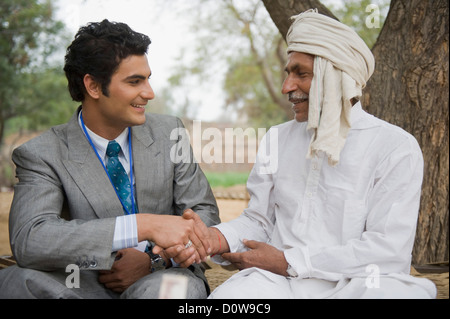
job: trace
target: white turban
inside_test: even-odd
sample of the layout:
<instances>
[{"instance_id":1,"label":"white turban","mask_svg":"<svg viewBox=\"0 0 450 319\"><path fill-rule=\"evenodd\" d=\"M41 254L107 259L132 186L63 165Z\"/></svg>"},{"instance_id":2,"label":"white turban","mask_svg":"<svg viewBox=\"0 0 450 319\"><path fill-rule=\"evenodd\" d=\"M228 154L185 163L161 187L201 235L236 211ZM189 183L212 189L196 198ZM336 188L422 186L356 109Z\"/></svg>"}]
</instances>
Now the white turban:
<instances>
[{"instance_id":1,"label":"white turban","mask_svg":"<svg viewBox=\"0 0 450 319\"><path fill-rule=\"evenodd\" d=\"M330 165L336 165L339 161L340 152L344 146L347 135L350 128L351 98L361 98L362 91L373 72L375 64L373 55L367 46L354 30L338 21L319 13L312 9L291 18L294 20L287 34L288 53L293 51L311 54L315 56L314 63L314 74L309 95L308 129L314 129L308 153L309 159L319 151L327 153Z\"/></svg>"}]
</instances>

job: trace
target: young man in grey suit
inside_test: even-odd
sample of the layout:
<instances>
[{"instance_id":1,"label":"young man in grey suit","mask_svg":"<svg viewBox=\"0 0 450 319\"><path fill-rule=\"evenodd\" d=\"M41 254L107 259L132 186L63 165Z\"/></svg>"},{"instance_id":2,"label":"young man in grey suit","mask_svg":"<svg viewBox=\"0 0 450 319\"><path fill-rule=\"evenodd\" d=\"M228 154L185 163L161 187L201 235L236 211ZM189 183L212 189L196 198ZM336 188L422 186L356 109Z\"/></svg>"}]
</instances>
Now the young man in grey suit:
<instances>
[{"instance_id":1,"label":"young man in grey suit","mask_svg":"<svg viewBox=\"0 0 450 319\"><path fill-rule=\"evenodd\" d=\"M209 252L207 244L202 244L204 225L211 226L220 222L216 202L209 185L198 164L193 162L192 151L186 138L173 139L173 132L184 129L181 121L174 117L145 113L146 103L154 98L154 93L148 81L151 75L146 53L151 40L146 36L133 31L126 24L104 21L81 27L67 51L64 68L72 98L82 104L68 123L56 127L16 149L13 154L18 179L10 214L10 234L11 246L18 265L0 271L0 298L157 298L163 273L182 275L188 278L187 298L205 298L209 292L207 281L199 264ZM195 264L188 268L177 267L177 257L170 259L152 252L153 245L164 248L178 246L183 255L182 264ZM69 265L76 265L80 270L79 289L67 284ZM173 158L181 150L187 150L191 153L183 155L191 161L180 161ZM186 263L186 255L192 259Z\"/></svg>"}]
</instances>

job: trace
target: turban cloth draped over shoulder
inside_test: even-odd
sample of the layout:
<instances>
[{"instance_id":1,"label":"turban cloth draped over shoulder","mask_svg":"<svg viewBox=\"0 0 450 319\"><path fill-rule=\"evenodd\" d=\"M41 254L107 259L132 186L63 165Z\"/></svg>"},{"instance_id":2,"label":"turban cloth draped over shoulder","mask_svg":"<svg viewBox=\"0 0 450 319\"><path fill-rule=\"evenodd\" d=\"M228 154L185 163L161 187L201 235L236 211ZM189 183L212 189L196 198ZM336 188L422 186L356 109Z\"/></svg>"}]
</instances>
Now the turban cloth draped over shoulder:
<instances>
[{"instance_id":1,"label":"turban cloth draped over shoulder","mask_svg":"<svg viewBox=\"0 0 450 319\"><path fill-rule=\"evenodd\" d=\"M293 52L300 52L314 55L314 73L309 94L308 129L314 131L307 155L309 159L320 151L324 152L328 157L329 164L333 166L338 164L340 153L345 144L348 132L351 126L350 114L352 105L350 100L353 98L360 99L363 89L374 70L375 63L373 54L364 42L354 30L334 19L318 13L316 9L312 9L292 17L293 22L287 34L288 53Z\"/></svg>"}]
</instances>

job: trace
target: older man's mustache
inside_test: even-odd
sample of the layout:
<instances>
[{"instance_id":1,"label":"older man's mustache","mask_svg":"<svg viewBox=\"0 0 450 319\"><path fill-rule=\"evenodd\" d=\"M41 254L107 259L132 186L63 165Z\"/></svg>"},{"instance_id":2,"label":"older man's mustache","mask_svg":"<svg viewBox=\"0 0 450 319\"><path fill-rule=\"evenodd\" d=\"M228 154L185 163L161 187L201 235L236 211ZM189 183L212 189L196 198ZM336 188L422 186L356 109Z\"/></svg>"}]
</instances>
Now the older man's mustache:
<instances>
[{"instance_id":1,"label":"older man's mustache","mask_svg":"<svg viewBox=\"0 0 450 319\"><path fill-rule=\"evenodd\" d=\"M308 100L309 96L306 94L302 94L294 92L288 93L289 101L294 104L303 102L307 100Z\"/></svg>"}]
</instances>

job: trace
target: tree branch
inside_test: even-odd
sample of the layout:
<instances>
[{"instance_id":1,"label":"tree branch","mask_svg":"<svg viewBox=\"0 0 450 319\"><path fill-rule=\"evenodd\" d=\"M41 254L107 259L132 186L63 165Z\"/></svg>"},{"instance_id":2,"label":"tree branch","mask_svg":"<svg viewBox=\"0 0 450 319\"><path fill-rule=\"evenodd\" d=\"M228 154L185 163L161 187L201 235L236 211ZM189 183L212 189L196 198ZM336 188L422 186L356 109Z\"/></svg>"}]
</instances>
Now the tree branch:
<instances>
[{"instance_id":1,"label":"tree branch","mask_svg":"<svg viewBox=\"0 0 450 319\"><path fill-rule=\"evenodd\" d=\"M288 31L291 24L290 18L293 16L312 8L317 8L319 13L321 13L338 20L320 1L316 0L262 0L266 8L275 24L279 30L284 39L286 40L286 35Z\"/></svg>"}]
</instances>

